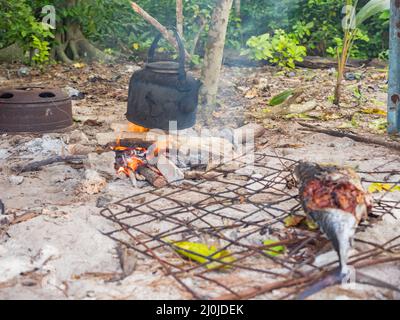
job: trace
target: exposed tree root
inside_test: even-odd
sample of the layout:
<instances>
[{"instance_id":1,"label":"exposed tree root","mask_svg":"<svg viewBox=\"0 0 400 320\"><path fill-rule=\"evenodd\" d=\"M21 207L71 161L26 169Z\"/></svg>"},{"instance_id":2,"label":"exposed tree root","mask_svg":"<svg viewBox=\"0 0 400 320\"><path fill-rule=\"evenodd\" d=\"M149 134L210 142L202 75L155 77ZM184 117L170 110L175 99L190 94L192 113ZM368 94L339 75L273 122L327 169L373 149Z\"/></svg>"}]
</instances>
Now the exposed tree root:
<instances>
[{"instance_id":1,"label":"exposed tree root","mask_svg":"<svg viewBox=\"0 0 400 320\"><path fill-rule=\"evenodd\" d=\"M321 133L337 137L342 137L340 138L346 137L358 142L369 144L373 144L389 148L393 150L400 151L400 143L395 142L391 142L385 141L379 138L371 137L367 137L361 136L356 134L343 132L336 130L325 129L317 126L313 126L305 123L299 122L300 125L304 127L301 130L314 132Z\"/></svg>"},{"instance_id":2,"label":"exposed tree root","mask_svg":"<svg viewBox=\"0 0 400 320\"><path fill-rule=\"evenodd\" d=\"M58 43L56 47L56 58L66 64L71 64L75 61L82 60L92 61L97 60L101 60L106 61L111 60L111 57L103 52L97 48L91 43L86 38L81 31L80 26L76 24L68 25L67 24L65 33L59 33L55 36Z\"/></svg>"}]
</instances>

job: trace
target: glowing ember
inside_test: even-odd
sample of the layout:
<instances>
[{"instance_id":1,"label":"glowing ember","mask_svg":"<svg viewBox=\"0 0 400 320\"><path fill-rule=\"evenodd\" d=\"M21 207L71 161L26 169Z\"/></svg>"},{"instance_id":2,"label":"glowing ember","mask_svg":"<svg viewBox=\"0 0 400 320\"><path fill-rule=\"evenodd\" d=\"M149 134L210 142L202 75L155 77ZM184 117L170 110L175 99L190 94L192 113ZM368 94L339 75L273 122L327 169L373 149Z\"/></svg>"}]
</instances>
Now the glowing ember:
<instances>
[{"instance_id":1,"label":"glowing ember","mask_svg":"<svg viewBox=\"0 0 400 320\"><path fill-rule=\"evenodd\" d=\"M147 165L146 154L147 156L147 149L142 147L126 147L120 145L121 141L118 138L116 146L111 149L116 153L116 160L115 167L119 175L124 174L129 177L135 172L139 169L139 167Z\"/></svg>"},{"instance_id":2,"label":"glowing ember","mask_svg":"<svg viewBox=\"0 0 400 320\"><path fill-rule=\"evenodd\" d=\"M130 169L135 172L141 165L144 165L144 163L141 159L134 157L127 159L127 164Z\"/></svg>"}]
</instances>

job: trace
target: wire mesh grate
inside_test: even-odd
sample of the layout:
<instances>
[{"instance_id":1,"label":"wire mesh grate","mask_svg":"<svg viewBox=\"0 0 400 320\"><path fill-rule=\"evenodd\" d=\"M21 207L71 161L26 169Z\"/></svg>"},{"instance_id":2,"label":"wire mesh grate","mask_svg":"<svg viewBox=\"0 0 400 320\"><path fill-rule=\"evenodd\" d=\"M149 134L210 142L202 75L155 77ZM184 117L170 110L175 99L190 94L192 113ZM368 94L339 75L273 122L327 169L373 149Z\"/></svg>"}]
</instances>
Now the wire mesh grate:
<instances>
[{"instance_id":1,"label":"wire mesh grate","mask_svg":"<svg viewBox=\"0 0 400 320\"><path fill-rule=\"evenodd\" d=\"M109 237L143 254L160 265L166 276L170 277L195 299L223 299L250 298L273 291L279 293L281 298L293 297L300 290L333 270L337 267L337 261L322 265L315 265L315 256L330 250L328 242L320 232L311 230L305 227L287 228L284 221L289 216L303 215L292 171L297 161L273 154L256 153L251 162L246 156L223 164L205 173L198 182L186 181L179 186L169 186L165 188L143 192L117 202L100 212L104 217L114 222L115 228L105 233ZM380 263L400 260L400 236L385 244L369 243L368 249L359 250L349 261L359 268ZM394 192L376 193L373 216L359 228L368 228L385 215L396 216L400 211L400 201ZM359 172L366 187L373 182L390 183L394 186L400 186L400 171L380 169L373 172ZM207 256L179 247L183 251L202 257L204 261L196 262L184 258L178 254L176 245L178 241L206 244L215 248L215 254ZM285 254L276 254L275 248L280 245L285 247ZM269 247L263 243L269 239L274 239L275 243ZM219 258L227 251L232 259Z\"/></svg>"}]
</instances>

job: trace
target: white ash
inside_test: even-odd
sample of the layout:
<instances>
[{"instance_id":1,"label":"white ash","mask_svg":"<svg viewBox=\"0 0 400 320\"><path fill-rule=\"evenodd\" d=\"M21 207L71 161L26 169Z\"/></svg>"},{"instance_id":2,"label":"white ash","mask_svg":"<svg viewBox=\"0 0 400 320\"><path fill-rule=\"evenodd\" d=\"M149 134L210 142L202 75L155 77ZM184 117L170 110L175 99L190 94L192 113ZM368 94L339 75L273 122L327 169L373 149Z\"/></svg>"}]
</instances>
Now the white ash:
<instances>
[{"instance_id":1,"label":"white ash","mask_svg":"<svg viewBox=\"0 0 400 320\"><path fill-rule=\"evenodd\" d=\"M56 139L52 138L48 135L45 135L41 138L37 138L30 141L26 143L19 148L20 151L26 151L31 155L39 157L39 156L43 157L54 155L61 155L65 152L66 147L65 143L60 139Z\"/></svg>"},{"instance_id":2,"label":"white ash","mask_svg":"<svg viewBox=\"0 0 400 320\"><path fill-rule=\"evenodd\" d=\"M89 169L85 171L85 179L82 184L82 191L88 194L92 195L100 193L107 185L107 183L106 179L101 176L97 171L90 169Z\"/></svg>"}]
</instances>

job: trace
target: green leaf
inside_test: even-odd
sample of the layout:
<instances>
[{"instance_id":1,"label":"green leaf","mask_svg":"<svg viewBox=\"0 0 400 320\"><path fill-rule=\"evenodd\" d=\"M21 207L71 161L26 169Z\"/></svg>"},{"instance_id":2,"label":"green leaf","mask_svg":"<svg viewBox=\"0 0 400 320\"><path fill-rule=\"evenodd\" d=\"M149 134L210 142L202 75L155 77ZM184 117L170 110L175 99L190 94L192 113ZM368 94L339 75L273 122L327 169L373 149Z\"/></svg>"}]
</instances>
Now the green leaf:
<instances>
[{"instance_id":1,"label":"green leaf","mask_svg":"<svg viewBox=\"0 0 400 320\"><path fill-rule=\"evenodd\" d=\"M390 0L370 0L357 14L356 16L357 26L359 26L365 22L366 20L375 15L383 11L390 9Z\"/></svg>"},{"instance_id":2,"label":"green leaf","mask_svg":"<svg viewBox=\"0 0 400 320\"><path fill-rule=\"evenodd\" d=\"M269 101L268 105L271 106L276 106L281 104L287 100L288 98L294 94L294 90L290 89L287 90L275 96Z\"/></svg>"},{"instance_id":3,"label":"green leaf","mask_svg":"<svg viewBox=\"0 0 400 320\"><path fill-rule=\"evenodd\" d=\"M228 250L220 250L216 247L200 243L188 242L184 241L180 242L174 242L167 240L163 240L169 242L177 253L184 257L201 264L205 264L206 269L214 269L227 268L231 267L222 263L231 263L236 260ZM217 260L216 262L207 258L211 258Z\"/></svg>"},{"instance_id":4,"label":"green leaf","mask_svg":"<svg viewBox=\"0 0 400 320\"><path fill-rule=\"evenodd\" d=\"M268 249L263 252L270 256L276 256L280 255L284 253L286 249L285 246L280 245L276 246L270 246L276 243L279 243L279 241L273 240L266 240L262 243L266 246L268 246Z\"/></svg>"}]
</instances>

